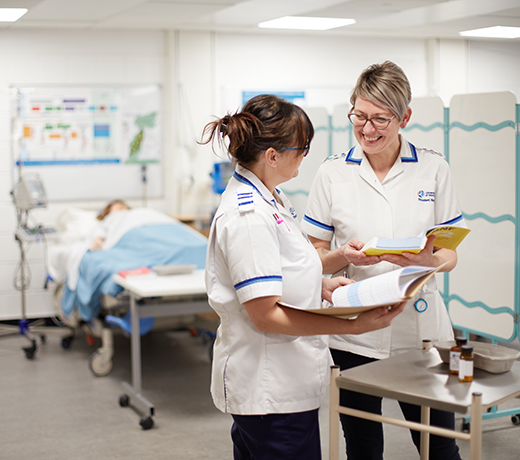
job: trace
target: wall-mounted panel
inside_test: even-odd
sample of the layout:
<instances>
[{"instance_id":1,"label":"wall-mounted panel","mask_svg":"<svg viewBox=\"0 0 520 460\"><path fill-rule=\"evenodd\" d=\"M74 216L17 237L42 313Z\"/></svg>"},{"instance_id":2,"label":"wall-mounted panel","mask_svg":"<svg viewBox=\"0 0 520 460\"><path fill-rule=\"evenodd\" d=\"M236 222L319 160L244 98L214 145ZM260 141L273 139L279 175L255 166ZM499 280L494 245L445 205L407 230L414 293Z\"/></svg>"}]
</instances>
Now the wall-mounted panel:
<instances>
[{"instance_id":1,"label":"wall-mounted panel","mask_svg":"<svg viewBox=\"0 0 520 460\"><path fill-rule=\"evenodd\" d=\"M16 170L20 164L22 169L41 174L50 201L126 199L138 198L143 195L143 168L146 168L146 196L159 198L162 194L161 151L161 90L156 84L142 87L16 87L17 101L13 110L13 161ZM16 182L19 171L15 171L14 177Z\"/></svg>"}]
</instances>

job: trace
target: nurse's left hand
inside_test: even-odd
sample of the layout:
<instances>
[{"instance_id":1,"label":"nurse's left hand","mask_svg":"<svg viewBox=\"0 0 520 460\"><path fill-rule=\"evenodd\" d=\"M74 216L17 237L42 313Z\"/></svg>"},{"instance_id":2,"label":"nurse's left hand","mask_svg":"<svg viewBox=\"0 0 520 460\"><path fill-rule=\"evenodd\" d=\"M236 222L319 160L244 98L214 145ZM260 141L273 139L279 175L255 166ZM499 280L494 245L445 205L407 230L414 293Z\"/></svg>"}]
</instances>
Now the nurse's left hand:
<instances>
[{"instance_id":1,"label":"nurse's left hand","mask_svg":"<svg viewBox=\"0 0 520 460\"><path fill-rule=\"evenodd\" d=\"M329 278L331 279L325 278L322 279L322 299L332 302L332 292L339 287L345 285L354 283L354 281L345 277L337 276L339 277Z\"/></svg>"},{"instance_id":2,"label":"nurse's left hand","mask_svg":"<svg viewBox=\"0 0 520 460\"><path fill-rule=\"evenodd\" d=\"M433 257L434 247L433 242L435 238L435 234L428 237L427 242L424 249L417 254L404 252L402 255L390 254L384 254L380 256L382 261L383 260L393 264L398 265L402 267L413 265L426 266L433 266Z\"/></svg>"}]
</instances>

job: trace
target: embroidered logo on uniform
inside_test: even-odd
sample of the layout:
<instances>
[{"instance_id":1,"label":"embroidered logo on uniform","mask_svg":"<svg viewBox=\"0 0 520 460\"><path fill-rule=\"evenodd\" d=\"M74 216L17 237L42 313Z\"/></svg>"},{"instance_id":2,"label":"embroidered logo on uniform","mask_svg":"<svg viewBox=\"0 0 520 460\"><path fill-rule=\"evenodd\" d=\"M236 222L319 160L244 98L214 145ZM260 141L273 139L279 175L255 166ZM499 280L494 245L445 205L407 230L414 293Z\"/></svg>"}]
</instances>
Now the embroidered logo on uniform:
<instances>
[{"instance_id":1,"label":"embroidered logo on uniform","mask_svg":"<svg viewBox=\"0 0 520 460\"><path fill-rule=\"evenodd\" d=\"M418 198L418 200L422 202L434 202L435 200L435 192L430 192L422 190L421 190L417 192Z\"/></svg>"}]
</instances>

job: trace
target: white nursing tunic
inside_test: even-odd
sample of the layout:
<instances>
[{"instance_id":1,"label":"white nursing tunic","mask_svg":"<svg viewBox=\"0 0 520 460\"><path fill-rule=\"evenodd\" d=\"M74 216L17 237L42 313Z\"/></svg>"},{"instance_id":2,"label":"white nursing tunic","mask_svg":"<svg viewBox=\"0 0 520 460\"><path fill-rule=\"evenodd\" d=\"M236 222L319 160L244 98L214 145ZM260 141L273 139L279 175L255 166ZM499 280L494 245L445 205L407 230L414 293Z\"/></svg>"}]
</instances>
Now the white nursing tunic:
<instances>
[{"instance_id":1,"label":"white nursing tunic","mask_svg":"<svg viewBox=\"0 0 520 460\"><path fill-rule=\"evenodd\" d=\"M311 189L302 228L309 235L328 242L335 238L336 247L342 246L353 238L365 242L374 237L397 238L416 236L429 227L438 224L454 224L465 226L448 165L443 156L430 150L417 148L401 137L400 155L382 183L378 179L359 145L344 154L329 158L320 166ZM453 334L450 320L433 276L417 295L409 301L404 311L393 320L390 327L357 336L330 336L330 347L378 359L420 347L423 339L435 341L452 340ZM401 267L385 262L374 265L356 267L350 263L346 269L349 278L360 280Z\"/></svg>"},{"instance_id":2,"label":"white nursing tunic","mask_svg":"<svg viewBox=\"0 0 520 460\"><path fill-rule=\"evenodd\" d=\"M218 314L221 320L214 348L211 391L215 405L223 412L242 415L300 412L315 409L319 406L327 390L330 360L327 336L299 337L261 332L252 322L242 304L246 301L265 296L280 296L282 302L304 309L321 307L321 263L315 250L301 229L293 209L284 194L277 190L278 197L285 205L278 204L271 193L251 171L238 166L223 195L210 231L206 268L206 284L210 305Z\"/></svg>"}]
</instances>

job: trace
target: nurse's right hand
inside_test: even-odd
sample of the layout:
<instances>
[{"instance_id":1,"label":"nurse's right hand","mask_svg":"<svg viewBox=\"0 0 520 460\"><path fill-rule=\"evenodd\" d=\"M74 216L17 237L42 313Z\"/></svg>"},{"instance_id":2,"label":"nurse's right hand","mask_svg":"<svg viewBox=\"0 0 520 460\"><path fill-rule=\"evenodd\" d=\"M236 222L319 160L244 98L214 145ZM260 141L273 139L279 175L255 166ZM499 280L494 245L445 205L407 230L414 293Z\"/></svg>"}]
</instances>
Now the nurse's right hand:
<instances>
[{"instance_id":1,"label":"nurse's right hand","mask_svg":"<svg viewBox=\"0 0 520 460\"><path fill-rule=\"evenodd\" d=\"M386 307L382 307L365 312L359 315L354 320L347 320L353 322L353 325L356 332L350 332L350 334L360 334L371 331L388 327L396 316L402 312L407 302L406 301L396 305L392 306L390 310Z\"/></svg>"},{"instance_id":2,"label":"nurse's right hand","mask_svg":"<svg viewBox=\"0 0 520 460\"><path fill-rule=\"evenodd\" d=\"M342 251L344 257L352 264L356 266L360 266L373 265L381 262L381 256L368 256L360 250L364 247L364 243L356 239L352 239L347 243L340 248L340 251Z\"/></svg>"}]
</instances>

